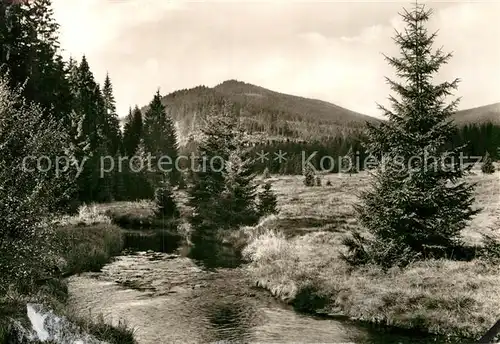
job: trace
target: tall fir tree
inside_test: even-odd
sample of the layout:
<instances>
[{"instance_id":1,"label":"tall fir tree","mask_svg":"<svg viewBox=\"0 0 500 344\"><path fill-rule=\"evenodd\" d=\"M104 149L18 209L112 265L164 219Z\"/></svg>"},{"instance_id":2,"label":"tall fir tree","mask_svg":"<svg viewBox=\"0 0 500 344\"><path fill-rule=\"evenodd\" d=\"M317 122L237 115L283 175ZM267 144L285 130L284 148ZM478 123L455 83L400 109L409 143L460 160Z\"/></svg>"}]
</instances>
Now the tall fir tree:
<instances>
[{"instance_id":1,"label":"tall fir tree","mask_svg":"<svg viewBox=\"0 0 500 344\"><path fill-rule=\"evenodd\" d=\"M175 166L175 162L178 156L178 149L177 138L174 123L170 115L167 114L165 106L161 103L161 96L158 90L151 101L147 110L144 115L143 124L143 137L146 151L155 157L155 170L161 170L157 164L160 158L165 157L162 161L161 169L165 170L168 175L168 179L171 185L177 185L179 180L180 174ZM153 182L158 185L163 180L165 172L159 171L153 176Z\"/></svg>"},{"instance_id":2,"label":"tall fir tree","mask_svg":"<svg viewBox=\"0 0 500 344\"><path fill-rule=\"evenodd\" d=\"M78 67L71 66L74 70L70 71L71 75L70 79L74 100L74 114L79 119L72 121L78 124L78 133L75 140L75 145L78 149L78 156L80 161L86 159L84 166L84 170L78 179L79 191L79 199L84 202L103 201L108 201L112 199L112 182L109 180L110 176L106 174L105 178L101 178L100 172L101 166L101 157L108 155L110 151L110 146L106 136L106 126L105 103L103 95L98 84L96 83L85 56L84 55Z\"/></svg>"},{"instance_id":3,"label":"tall fir tree","mask_svg":"<svg viewBox=\"0 0 500 344\"><path fill-rule=\"evenodd\" d=\"M59 52L58 30L59 26L55 20L50 0L35 0L22 2L13 2L1 1L0 6L0 67L7 69L12 89L22 85L22 92L26 100L40 105L46 116L62 121L66 126L70 124L71 102L71 96L65 73L65 65Z\"/></svg>"},{"instance_id":4,"label":"tall fir tree","mask_svg":"<svg viewBox=\"0 0 500 344\"><path fill-rule=\"evenodd\" d=\"M250 151L245 145L246 143L243 137L242 132L238 130L234 137L235 143L235 147L234 151L230 152L229 157L222 175L225 179L225 189L222 195L224 208L226 212L226 223L231 228L237 228L242 225L252 225L256 223L259 217L256 200L256 192L257 186L255 182L256 174L254 170L254 163L250 155Z\"/></svg>"},{"instance_id":5,"label":"tall fir tree","mask_svg":"<svg viewBox=\"0 0 500 344\"><path fill-rule=\"evenodd\" d=\"M454 113L458 99L446 105L446 99L457 86L458 80L436 84L432 83L432 77L452 56L439 50L433 51L432 47L436 34L428 34L425 25L432 12L417 3L412 11L404 11L402 18L407 26L403 33L397 32L394 41L400 47L401 57L385 57L390 65L395 68L396 74L402 81L387 80L391 88L399 97L390 96L392 110L380 106L389 120L377 126L369 126L368 149L373 156L383 158L374 175L370 189L362 193L361 202L356 208L360 224L369 230L375 239L367 242L365 247L360 246L363 241L356 235L358 246L348 241L352 254L362 261L371 260L383 265L405 264L414 259L450 253L453 248L460 247L460 232L478 211L472 209L474 186L463 180L468 168L462 166L458 157L461 147L448 152L444 148L456 129L450 117Z\"/></svg>"},{"instance_id":6,"label":"tall fir tree","mask_svg":"<svg viewBox=\"0 0 500 344\"><path fill-rule=\"evenodd\" d=\"M266 182L263 187L262 191L258 193L258 198L259 202L258 203L259 215L262 216L270 215L278 213L277 202L277 197L272 190L272 186L270 182Z\"/></svg>"},{"instance_id":7,"label":"tall fir tree","mask_svg":"<svg viewBox=\"0 0 500 344\"><path fill-rule=\"evenodd\" d=\"M124 154L129 157L133 156L136 152L138 148L140 142L143 135L143 121L142 114L139 108L136 105L135 108L129 110L129 113L125 120L123 135Z\"/></svg>"},{"instance_id":8,"label":"tall fir tree","mask_svg":"<svg viewBox=\"0 0 500 344\"><path fill-rule=\"evenodd\" d=\"M105 116L104 123L105 136L108 142L110 149L110 154L115 155L121 153L122 148L121 145L122 140L119 120L118 115L116 111L116 103L113 92L113 88L109 74L106 74L105 80L103 85L102 92L104 103Z\"/></svg>"},{"instance_id":9,"label":"tall fir tree","mask_svg":"<svg viewBox=\"0 0 500 344\"><path fill-rule=\"evenodd\" d=\"M189 199L188 203L193 209L193 213L189 220L193 229L191 239L194 244L192 255L198 258L204 258L218 255L220 235L223 231L237 229L239 225L253 224L258 219L254 179L255 175L242 140L241 132L238 127L238 118L227 103L223 108L222 113L214 106L206 119L205 125L202 129L202 139L198 146L197 159L197 164L191 172L191 184L188 190Z\"/></svg>"}]
</instances>

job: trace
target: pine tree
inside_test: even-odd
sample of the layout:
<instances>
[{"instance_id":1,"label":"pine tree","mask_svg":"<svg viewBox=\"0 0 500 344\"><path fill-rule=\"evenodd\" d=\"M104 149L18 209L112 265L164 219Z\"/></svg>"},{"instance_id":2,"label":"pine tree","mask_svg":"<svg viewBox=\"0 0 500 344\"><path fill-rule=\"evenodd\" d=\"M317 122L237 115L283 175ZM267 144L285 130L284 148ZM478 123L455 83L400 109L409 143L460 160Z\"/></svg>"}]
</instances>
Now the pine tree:
<instances>
[{"instance_id":1,"label":"pine tree","mask_svg":"<svg viewBox=\"0 0 500 344\"><path fill-rule=\"evenodd\" d=\"M225 216L228 227L233 228L237 228L241 225L252 225L256 223L259 217L257 209L256 198L256 192L257 186L255 182L256 175L253 171L253 162L249 154L248 149L245 149L245 142L240 131L235 136L235 150L230 153L223 176L225 180L225 189L223 195L223 209L227 212Z\"/></svg>"},{"instance_id":2,"label":"pine tree","mask_svg":"<svg viewBox=\"0 0 500 344\"><path fill-rule=\"evenodd\" d=\"M495 168L492 161L491 157L488 151L487 151L483 159L483 163L481 167L482 172L486 174L491 174L495 172Z\"/></svg>"},{"instance_id":3,"label":"pine tree","mask_svg":"<svg viewBox=\"0 0 500 344\"><path fill-rule=\"evenodd\" d=\"M229 105L225 105L221 110L215 106L211 109L211 113L207 116L205 125L202 129L202 139L198 146L197 159L197 165L191 172L191 184L188 190L189 200L188 204L193 208L193 213L189 220L193 229L191 237L194 247L191 253L193 257L202 258L217 257L220 244L219 236L223 231L236 229L241 225L253 223L257 220L256 198L253 168L247 154L238 124L238 118Z\"/></svg>"},{"instance_id":4,"label":"pine tree","mask_svg":"<svg viewBox=\"0 0 500 344\"><path fill-rule=\"evenodd\" d=\"M314 186L315 182L315 174L312 168L308 165L305 167L304 174L304 185L309 187Z\"/></svg>"},{"instance_id":5,"label":"pine tree","mask_svg":"<svg viewBox=\"0 0 500 344\"><path fill-rule=\"evenodd\" d=\"M115 99L113 93L113 89L111 81L109 76L107 73L105 80L102 91L102 94L104 102L105 117L104 122L104 134L110 148L109 151L110 154L115 155L121 151L121 133L118 116L116 110L116 104Z\"/></svg>"},{"instance_id":6,"label":"pine tree","mask_svg":"<svg viewBox=\"0 0 500 344\"><path fill-rule=\"evenodd\" d=\"M138 148L140 142L143 135L143 121L142 114L139 108L136 106L134 110L130 109L125 121L123 136L123 140L124 150L125 155L129 157L133 156L136 152Z\"/></svg>"},{"instance_id":7,"label":"pine tree","mask_svg":"<svg viewBox=\"0 0 500 344\"><path fill-rule=\"evenodd\" d=\"M352 146L350 146L349 150L343 158L342 160L344 164L343 164L342 168L345 173L349 173L349 175L350 175L354 173L358 173L358 169L357 169L355 157Z\"/></svg>"},{"instance_id":8,"label":"pine tree","mask_svg":"<svg viewBox=\"0 0 500 344\"><path fill-rule=\"evenodd\" d=\"M446 106L445 99L457 86L458 80L434 85L431 78L452 56L439 50L433 52L432 47L436 34L429 35L424 26L432 13L419 4L410 12L405 11L402 17L407 26L404 33L397 33L394 40L400 48L401 57L386 57L389 64L395 68L398 77L405 81L400 83L387 78L387 82L401 99L391 96L392 111L380 106L389 120L377 126L369 126L368 145L370 153L375 157L383 159L375 173L370 189L362 194L360 203L356 208L360 224L371 232L376 239L363 243L359 235L347 240L353 255L361 262L370 260L383 265L405 264L413 259L451 253L453 249L461 245L460 232L477 211L472 209L473 197L473 187L462 179L468 170L458 160L459 148L449 152L444 149L455 129L451 116L457 105L457 99Z\"/></svg>"},{"instance_id":9,"label":"pine tree","mask_svg":"<svg viewBox=\"0 0 500 344\"><path fill-rule=\"evenodd\" d=\"M64 125L69 125L69 118L71 111L71 99L69 89L64 70L64 63L59 53L58 30L59 26L55 20L50 0L35 0L20 2L11 2L1 1L0 6L0 66L4 65L9 73L10 87L14 88L23 85L22 92L25 100L39 104L45 116L50 116L55 119L63 121Z\"/></svg>"},{"instance_id":10,"label":"pine tree","mask_svg":"<svg viewBox=\"0 0 500 344\"><path fill-rule=\"evenodd\" d=\"M161 102L161 97L159 91L157 91L144 116L143 129L143 136L146 150L159 160L162 157L170 157L171 165L168 160L161 160L165 163L160 167L166 171L170 170L168 173L169 180L172 185L178 185L179 173L174 166L178 155L178 147L175 127L171 116L166 113L166 108ZM152 176L154 183L158 184L163 178L163 172L159 171Z\"/></svg>"},{"instance_id":11,"label":"pine tree","mask_svg":"<svg viewBox=\"0 0 500 344\"><path fill-rule=\"evenodd\" d=\"M263 187L263 191L258 194L259 204L258 202L259 208L259 212L260 216L264 216L278 213L277 204L277 198L271 188L271 182L266 182Z\"/></svg>"},{"instance_id":12,"label":"pine tree","mask_svg":"<svg viewBox=\"0 0 500 344\"><path fill-rule=\"evenodd\" d=\"M79 199L84 202L100 201L104 201L112 199L112 186L108 176L104 179L100 177L100 162L101 156L108 155L110 150L109 144L105 136L106 129L105 102L99 86L96 82L84 55L78 67L71 65L70 78L74 101L74 115L80 118L72 121L79 124L79 132L75 137L75 146L80 148L79 155L79 159L87 159L83 171L78 179L79 191ZM71 130L75 133L75 127Z\"/></svg>"},{"instance_id":13,"label":"pine tree","mask_svg":"<svg viewBox=\"0 0 500 344\"><path fill-rule=\"evenodd\" d=\"M156 206L156 215L164 219L170 219L175 218L179 216L179 211L176 203L174 197L172 188L168 182L169 181L165 181L160 187L155 190L154 199Z\"/></svg>"}]
</instances>

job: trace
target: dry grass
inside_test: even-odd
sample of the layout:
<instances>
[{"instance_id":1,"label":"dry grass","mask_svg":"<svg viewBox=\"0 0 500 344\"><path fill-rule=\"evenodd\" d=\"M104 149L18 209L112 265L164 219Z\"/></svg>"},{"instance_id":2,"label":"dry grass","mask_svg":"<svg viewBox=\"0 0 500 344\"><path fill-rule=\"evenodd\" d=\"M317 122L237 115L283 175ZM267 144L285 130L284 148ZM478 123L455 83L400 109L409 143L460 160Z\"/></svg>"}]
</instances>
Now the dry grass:
<instances>
[{"instance_id":1,"label":"dry grass","mask_svg":"<svg viewBox=\"0 0 500 344\"><path fill-rule=\"evenodd\" d=\"M368 186L368 178L364 172L351 177L343 175L327 175L322 181L330 180L333 186L311 187L302 186L302 177L272 177L274 191L277 192L281 214L255 228L244 229L249 243L243 253L251 262L248 267L259 285L269 290L277 297L291 303L296 303L306 289L311 296L327 300L320 305L325 309L309 309L315 311L344 314L357 319L413 329L417 328L431 333L472 337L479 337L500 318L500 267L478 260L468 262L440 261L430 261L415 263L404 269L395 268L386 273L373 266L352 270L338 257L343 248L340 240L353 228L357 227L352 207L360 190ZM500 172L487 176L479 172L469 177L470 181L478 183L476 190L476 205L483 208L483 212L475 218L463 233L464 240L471 244L481 244L482 234L493 234L500 229Z\"/></svg>"},{"instance_id":2,"label":"dry grass","mask_svg":"<svg viewBox=\"0 0 500 344\"><path fill-rule=\"evenodd\" d=\"M90 205L82 205L78 210L78 214L71 216L64 216L54 220L55 224L62 226L87 226L99 224L111 224L111 220L100 207L100 206L96 204Z\"/></svg>"}]
</instances>

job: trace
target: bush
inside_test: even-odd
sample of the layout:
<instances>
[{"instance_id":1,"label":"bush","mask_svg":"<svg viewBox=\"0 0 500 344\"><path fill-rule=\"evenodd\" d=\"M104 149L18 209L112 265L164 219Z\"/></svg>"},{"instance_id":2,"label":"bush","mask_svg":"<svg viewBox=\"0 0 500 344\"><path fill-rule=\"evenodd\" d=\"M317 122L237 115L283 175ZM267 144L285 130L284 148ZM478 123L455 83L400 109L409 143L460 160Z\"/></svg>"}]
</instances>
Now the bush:
<instances>
[{"instance_id":1,"label":"bush","mask_svg":"<svg viewBox=\"0 0 500 344\"><path fill-rule=\"evenodd\" d=\"M69 141L62 126L44 115L40 109L33 105L27 105L20 95L20 90L9 91L7 79L0 76L0 251L0 299L7 290L12 288L21 289L30 294L30 287L36 287L35 281L45 279L50 274L50 270L57 262L57 256L50 244L54 230L46 217L66 200L71 191L71 187L74 176L72 169L58 177L53 170L40 174L32 162L25 166L24 156L46 157L65 156L71 160L71 152L67 149Z\"/></svg>"},{"instance_id":2,"label":"bush","mask_svg":"<svg viewBox=\"0 0 500 344\"><path fill-rule=\"evenodd\" d=\"M330 180L327 180L326 185L327 186L332 186L332 184Z\"/></svg>"}]
</instances>

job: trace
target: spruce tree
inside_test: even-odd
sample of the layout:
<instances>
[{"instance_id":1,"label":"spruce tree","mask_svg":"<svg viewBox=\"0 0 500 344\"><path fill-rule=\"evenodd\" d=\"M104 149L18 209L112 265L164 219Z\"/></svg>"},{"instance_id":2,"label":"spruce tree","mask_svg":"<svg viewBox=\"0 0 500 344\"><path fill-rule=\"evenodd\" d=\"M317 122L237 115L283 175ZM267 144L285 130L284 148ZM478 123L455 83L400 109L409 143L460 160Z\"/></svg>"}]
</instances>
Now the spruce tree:
<instances>
[{"instance_id":1,"label":"spruce tree","mask_svg":"<svg viewBox=\"0 0 500 344\"><path fill-rule=\"evenodd\" d=\"M254 165L248 151L245 147L245 142L240 131L235 134L235 150L230 153L223 175L225 179L225 189L223 195L223 209L227 211L226 218L226 223L231 228L237 228L241 225L252 225L256 223L259 217L257 209L256 198L256 192L257 186L255 182L256 174L253 169Z\"/></svg>"},{"instance_id":2,"label":"spruce tree","mask_svg":"<svg viewBox=\"0 0 500 344\"><path fill-rule=\"evenodd\" d=\"M432 83L432 77L452 56L439 50L433 51L432 47L436 34L429 34L424 26L432 12L417 4L410 12L406 11L401 15L407 27L403 33L397 32L394 41L400 47L401 57L386 57L389 64L395 68L397 76L403 81L387 80L391 88L400 97L390 96L392 110L380 106L389 120L377 126L369 126L368 141L369 152L375 157L383 159L374 174L370 189L362 193L360 203L356 208L360 225L368 229L375 239L371 241L362 240L359 235L347 240L352 255L361 261L370 260L383 265L405 264L414 259L451 253L453 249L461 245L460 232L478 211L472 209L473 199L473 186L462 179L469 169L461 165L458 156L460 147L452 151L443 149L456 129L450 117L454 113L458 100L446 105L445 100L457 86L458 80L436 84Z\"/></svg>"},{"instance_id":3,"label":"spruce tree","mask_svg":"<svg viewBox=\"0 0 500 344\"><path fill-rule=\"evenodd\" d=\"M482 172L486 174L491 174L495 172L495 168L492 161L491 157L488 151L487 151L483 159L483 163L481 167Z\"/></svg>"},{"instance_id":4,"label":"spruce tree","mask_svg":"<svg viewBox=\"0 0 500 344\"><path fill-rule=\"evenodd\" d=\"M223 231L236 229L241 225L255 223L258 217L255 198L256 198L254 179L255 175L241 136L238 123L238 118L229 105L225 105L221 110L215 105L211 110L202 129L202 137L196 157L197 166L191 172L191 184L188 190L189 199L188 203L193 209L193 213L189 220L192 227L191 241L195 244L191 253L193 257L202 258L217 257L220 244L220 235Z\"/></svg>"},{"instance_id":5,"label":"spruce tree","mask_svg":"<svg viewBox=\"0 0 500 344\"><path fill-rule=\"evenodd\" d=\"M316 176L315 179L315 185L317 186L321 186L321 180L320 176Z\"/></svg>"},{"instance_id":6,"label":"spruce tree","mask_svg":"<svg viewBox=\"0 0 500 344\"><path fill-rule=\"evenodd\" d=\"M309 187L314 186L315 182L315 174L312 168L308 165L307 165L304 170L303 175L304 173L304 185Z\"/></svg>"},{"instance_id":7,"label":"spruce tree","mask_svg":"<svg viewBox=\"0 0 500 344\"><path fill-rule=\"evenodd\" d=\"M71 66L70 78L74 101L74 115L79 118L72 121L78 124L78 130L72 128L72 132L79 131L76 135L74 144L79 149L77 154L79 161L86 159L84 170L78 178L79 192L79 199L84 202L101 201L111 200L111 194L112 186L106 175L106 179L100 178L100 160L101 156L109 154L110 148L105 134L106 130L105 102L99 86L96 82L84 55L78 66Z\"/></svg>"},{"instance_id":8,"label":"spruce tree","mask_svg":"<svg viewBox=\"0 0 500 344\"><path fill-rule=\"evenodd\" d=\"M133 156L136 152L140 143L143 132L143 123L142 114L139 108L136 106L133 111L131 108L128 115L126 118L124 127L123 138L124 151L125 155L129 157Z\"/></svg>"},{"instance_id":9,"label":"spruce tree","mask_svg":"<svg viewBox=\"0 0 500 344\"><path fill-rule=\"evenodd\" d=\"M22 93L26 101L33 102L41 106L44 115L61 121L67 126L70 122L69 118L71 111L71 99L68 85L65 74L65 67L59 52L58 30L59 26L55 20L50 0L32 0L34 1L13 2L1 1L0 6L0 67L7 68L11 89L23 85Z\"/></svg>"},{"instance_id":10,"label":"spruce tree","mask_svg":"<svg viewBox=\"0 0 500 344\"><path fill-rule=\"evenodd\" d=\"M263 187L263 191L258 194L259 203L258 201L259 212L260 216L264 216L278 213L277 204L277 198L273 191L271 187L272 187L270 182L266 182Z\"/></svg>"},{"instance_id":11,"label":"spruce tree","mask_svg":"<svg viewBox=\"0 0 500 344\"><path fill-rule=\"evenodd\" d=\"M105 137L108 142L109 149L109 153L113 155L118 154L121 150L121 133L118 116L116 110L116 104L113 92L113 87L109 75L107 74L103 85L102 94L104 102L104 117L105 115L104 124L104 133Z\"/></svg>"},{"instance_id":12,"label":"spruce tree","mask_svg":"<svg viewBox=\"0 0 500 344\"><path fill-rule=\"evenodd\" d=\"M168 172L169 182L173 185L177 185L180 173L175 169L175 161L178 155L178 148L176 132L173 120L169 114L167 114L165 106L161 103L161 96L158 90L149 105L148 109L144 115L143 128L143 137L146 150L155 157L157 162L161 157L168 157L172 163L167 160L162 160L164 163L161 168ZM158 184L163 178L163 172L159 171L152 176L154 183Z\"/></svg>"},{"instance_id":13,"label":"spruce tree","mask_svg":"<svg viewBox=\"0 0 500 344\"><path fill-rule=\"evenodd\" d=\"M174 197L173 191L171 185L166 180L162 185L155 190L154 200L156 207L156 215L163 219L170 219L175 218L179 216L179 211L176 203Z\"/></svg>"},{"instance_id":14,"label":"spruce tree","mask_svg":"<svg viewBox=\"0 0 500 344\"><path fill-rule=\"evenodd\" d=\"M349 175L355 173L359 172L358 171L356 164L355 156L353 151L353 147L351 145L349 149L349 150L343 158L342 161L344 163L342 167L344 173L349 173Z\"/></svg>"},{"instance_id":15,"label":"spruce tree","mask_svg":"<svg viewBox=\"0 0 500 344\"><path fill-rule=\"evenodd\" d=\"M263 170L262 178L265 179L269 179L271 176L270 172L268 167L265 167L264 172Z\"/></svg>"}]
</instances>

